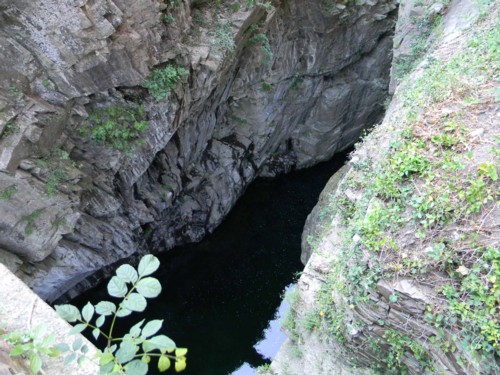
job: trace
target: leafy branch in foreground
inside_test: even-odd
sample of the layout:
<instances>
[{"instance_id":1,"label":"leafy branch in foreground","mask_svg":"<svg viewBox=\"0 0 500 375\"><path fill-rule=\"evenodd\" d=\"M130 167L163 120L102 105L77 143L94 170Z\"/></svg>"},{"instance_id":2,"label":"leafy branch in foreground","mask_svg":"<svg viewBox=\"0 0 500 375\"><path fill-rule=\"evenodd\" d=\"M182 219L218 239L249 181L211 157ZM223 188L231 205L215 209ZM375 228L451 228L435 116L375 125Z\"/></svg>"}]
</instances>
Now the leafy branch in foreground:
<instances>
[{"instance_id":1,"label":"leafy branch in foreground","mask_svg":"<svg viewBox=\"0 0 500 375\"><path fill-rule=\"evenodd\" d=\"M179 372L185 369L187 348L177 348L174 342L168 337L164 335L156 335L162 326L163 320L141 321L130 328L129 332L122 337L114 337L114 330L117 317L126 317L133 312L143 312L147 306L147 298L156 298L161 292L161 285L157 279L149 276L158 269L160 263L158 259L152 255L146 255L141 260L137 269L127 264L120 266L116 271L116 275L111 278L107 286L108 294L113 297L122 298L121 302L117 305L109 301L101 301L94 306L89 302L80 311L77 307L68 304L55 306L57 313L64 319L71 323L78 323L71 329L72 333L79 333L88 328L92 329L92 334L96 340L102 336L108 341L104 350L99 350L96 355L100 366L100 374L115 374L142 375L148 373L148 366L153 356L158 358L158 369L162 372L168 370L171 365L171 360L175 361L175 370ZM107 318L111 320L110 326L107 331L103 327Z\"/></svg>"}]
</instances>

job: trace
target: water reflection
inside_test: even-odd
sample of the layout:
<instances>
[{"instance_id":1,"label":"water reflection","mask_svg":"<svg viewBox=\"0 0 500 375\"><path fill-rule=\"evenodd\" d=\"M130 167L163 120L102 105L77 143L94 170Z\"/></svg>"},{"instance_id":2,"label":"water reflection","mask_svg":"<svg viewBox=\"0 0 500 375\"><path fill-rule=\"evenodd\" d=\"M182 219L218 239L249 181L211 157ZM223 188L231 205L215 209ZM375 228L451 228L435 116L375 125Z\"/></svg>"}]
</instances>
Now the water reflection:
<instances>
[{"instance_id":1,"label":"water reflection","mask_svg":"<svg viewBox=\"0 0 500 375\"><path fill-rule=\"evenodd\" d=\"M264 338L258 342L253 346L262 357L266 359L272 360L277 353L280 347L287 337L283 332L281 328L281 324L289 308L288 302L283 298L279 306L274 315L274 318L269 322L268 326L264 331ZM246 362L240 367L230 374L233 375L251 375L255 373L256 368L252 367L249 363ZM283 296L294 290L297 284L291 284L287 286L282 294Z\"/></svg>"}]
</instances>

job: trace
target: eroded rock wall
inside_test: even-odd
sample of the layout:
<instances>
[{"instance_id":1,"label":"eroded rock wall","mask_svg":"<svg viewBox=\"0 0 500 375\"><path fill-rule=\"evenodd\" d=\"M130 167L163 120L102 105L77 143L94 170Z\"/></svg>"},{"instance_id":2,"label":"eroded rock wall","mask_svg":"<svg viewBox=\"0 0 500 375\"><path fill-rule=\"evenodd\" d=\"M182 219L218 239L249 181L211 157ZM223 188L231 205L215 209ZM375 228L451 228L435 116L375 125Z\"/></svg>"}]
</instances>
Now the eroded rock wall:
<instances>
[{"instance_id":1,"label":"eroded rock wall","mask_svg":"<svg viewBox=\"0 0 500 375\"><path fill-rule=\"evenodd\" d=\"M362 1L357 6L315 1L285 1L268 6L240 7L176 1L140 0L64 1L55 2L7 1L0 2L0 133L0 179L2 190L0 228L2 253L19 275L43 297L51 301L68 291L92 272L136 252L166 250L178 244L198 240L216 227L252 180L259 175L270 176L323 161L354 143L363 128L378 120L388 88L393 30L397 8L394 1ZM97 109L111 107L142 106L149 125L137 141L119 149L93 140L84 130L92 127L92 116ZM151 73L168 65L182 67L189 72L166 99L155 100L142 85ZM28 203L20 210L20 202Z\"/></svg>"},{"instance_id":2,"label":"eroded rock wall","mask_svg":"<svg viewBox=\"0 0 500 375\"><path fill-rule=\"evenodd\" d=\"M467 0L457 0L446 6L430 2L405 2L396 30L396 63L393 67L395 93L383 121L358 145L350 160L327 184L306 223L302 239L302 262L307 265L298 281L290 312L283 325L289 337L268 369L257 373L278 375L309 374L492 374L499 368L498 335L498 278L488 276L498 269L500 219L498 201L498 188L498 153L489 150L497 132L499 108L493 93L486 90L494 85L497 60L492 40L498 40L498 2L482 8ZM475 209L469 208L470 200L461 190L469 189L476 179L488 186ZM415 160L405 142L413 143L431 172L427 185L422 183L428 176L413 169ZM440 144L437 137L446 133L445 127L453 122L462 128L463 139L457 133L450 136L455 145ZM451 152L455 154L454 162L460 163L452 178L446 171ZM486 181L476 169L482 165L491 166L492 176ZM429 208L443 207L435 220ZM486 58L480 61L467 56L477 56L480 49ZM455 197L442 205L435 202L443 197ZM404 191L401 195L390 195L393 187ZM384 216L377 209L385 204L388 210ZM471 105L468 98L473 91L477 100ZM422 25L433 24L423 35ZM395 74L405 68L408 76ZM469 258L470 252L477 252L480 256ZM419 202L431 201L427 208Z\"/></svg>"}]
</instances>

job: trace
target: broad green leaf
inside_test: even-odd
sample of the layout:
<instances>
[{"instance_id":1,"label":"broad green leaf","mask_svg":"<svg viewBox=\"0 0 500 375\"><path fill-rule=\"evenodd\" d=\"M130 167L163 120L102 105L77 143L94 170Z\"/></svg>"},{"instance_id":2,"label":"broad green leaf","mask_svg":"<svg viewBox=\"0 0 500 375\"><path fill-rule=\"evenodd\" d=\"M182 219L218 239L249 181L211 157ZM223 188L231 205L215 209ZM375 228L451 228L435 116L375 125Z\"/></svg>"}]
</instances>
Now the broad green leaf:
<instances>
[{"instance_id":1,"label":"broad green leaf","mask_svg":"<svg viewBox=\"0 0 500 375\"><path fill-rule=\"evenodd\" d=\"M161 355L158 361L158 368L160 372L163 372L169 369L171 364L170 359L166 356L165 355Z\"/></svg>"},{"instance_id":2,"label":"broad green leaf","mask_svg":"<svg viewBox=\"0 0 500 375\"><path fill-rule=\"evenodd\" d=\"M162 326L163 320L152 320L146 324L142 330L141 338L147 338L155 334L159 331Z\"/></svg>"},{"instance_id":3,"label":"broad green leaf","mask_svg":"<svg viewBox=\"0 0 500 375\"><path fill-rule=\"evenodd\" d=\"M175 363L175 368L176 372L178 372L183 371L186 367L186 363L185 359L177 359Z\"/></svg>"},{"instance_id":4,"label":"broad green leaf","mask_svg":"<svg viewBox=\"0 0 500 375\"><path fill-rule=\"evenodd\" d=\"M497 173L495 165L491 163L481 163L478 168L480 174L485 175L494 181L498 181L498 173Z\"/></svg>"},{"instance_id":5,"label":"broad green leaf","mask_svg":"<svg viewBox=\"0 0 500 375\"><path fill-rule=\"evenodd\" d=\"M144 319L142 320L130 328L129 332L132 337L137 338L141 333L141 327L145 320Z\"/></svg>"},{"instance_id":6,"label":"broad green leaf","mask_svg":"<svg viewBox=\"0 0 500 375\"><path fill-rule=\"evenodd\" d=\"M100 368L99 375L108 375L112 371L115 366L114 362L110 362L103 365L101 365Z\"/></svg>"},{"instance_id":7,"label":"broad green leaf","mask_svg":"<svg viewBox=\"0 0 500 375\"><path fill-rule=\"evenodd\" d=\"M117 317L124 317L129 315L133 312L131 310L122 307L122 308L119 309L116 314Z\"/></svg>"},{"instance_id":8,"label":"broad green leaf","mask_svg":"<svg viewBox=\"0 0 500 375\"><path fill-rule=\"evenodd\" d=\"M44 347L40 345L34 345L34 351L35 349L38 353L48 355L51 353L51 348L49 347Z\"/></svg>"},{"instance_id":9,"label":"broad green leaf","mask_svg":"<svg viewBox=\"0 0 500 375\"><path fill-rule=\"evenodd\" d=\"M47 329L46 325L42 324L39 324L33 331L33 338L36 339L40 339L46 333Z\"/></svg>"},{"instance_id":10,"label":"broad green leaf","mask_svg":"<svg viewBox=\"0 0 500 375\"><path fill-rule=\"evenodd\" d=\"M92 330L92 334L95 339L97 340L100 334L100 330L97 328L96 328Z\"/></svg>"},{"instance_id":11,"label":"broad green leaf","mask_svg":"<svg viewBox=\"0 0 500 375\"><path fill-rule=\"evenodd\" d=\"M124 364L130 361L134 358L136 351L137 346L131 341L127 340L122 342L117 352L116 353L116 357L119 362L123 364Z\"/></svg>"},{"instance_id":12,"label":"broad green leaf","mask_svg":"<svg viewBox=\"0 0 500 375\"><path fill-rule=\"evenodd\" d=\"M177 348L175 351L175 356L177 357L181 357L186 355L188 351L188 349L186 348Z\"/></svg>"},{"instance_id":13,"label":"broad green leaf","mask_svg":"<svg viewBox=\"0 0 500 375\"><path fill-rule=\"evenodd\" d=\"M59 357L61 354L61 352L54 347L50 347L52 348L49 348L49 352L47 354L49 357L54 358Z\"/></svg>"},{"instance_id":14,"label":"broad green leaf","mask_svg":"<svg viewBox=\"0 0 500 375\"><path fill-rule=\"evenodd\" d=\"M88 353L89 349L89 348L85 343L81 348L81 352L84 354Z\"/></svg>"},{"instance_id":15,"label":"broad green leaf","mask_svg":"<svg viewBox=\"0 0 500 375\"><path fill-rule=\"evenodd\" d=\"M151 338L147 340L143 343L143 349L146 353L152 350L157 349L164 353L167 351L171 351L175 350L175 343L171 339L164 335L159 335Z\"/></svg>"},{"instance_id":16,"label":"broad green leaf","mask_svg":"<svg viewBox=\"0 0 500 375\"><path fill-rule=\"evenodd\" d=\"M36 374L41 370L42 364L42 360L38 354L34 352L30 352L29 358L30 366L30 370L35 374Z\"/></svg>"},{"instance_id":17,"label":"broad green leaf","mask_svg":"<svg viewBox=\"0 0 500 375\"><path fill-rule=\"evenodd\" d=\"M56 311L61 318L71 323L81 319L80 311L74 306L72 305L67 304L63 305L56 305L55 307Z\"/></svg>"},{"instance_id":18,"label":"broad green leaf","mask_svg":"<svg viewBox=\"0 0 500 375\"><path fill-rule=\"evenodd\" d=\"M12 356L18 356L24 353L24 349L21 345L17 345L10 351L9 355Z\"/></svg>"},{"instance_id":19,"label":"broad green leaf","mask_svg":"<svg viewBox=\"0 0 500 375\"><path fill-rule=\"evenodd\" d=\"M70 329L69 334L73 334L80 333L87 327L87 324L85 324L81 323L74 326Z\"/></svg>"},{"instance_id":20,"label":"broad green leaf","mask_svg":"<svg viewBox=\"0 0 500 375\"><path fill-rule=\"evenodd\" d=\"M110 352L106 352L102 354L99 359L99 364L101 367L113 361L114 357L114 355Z\"/></svg>"},{"instance_id":21,"label":"broad green leaf","mask_svg":"<svg viewBox=\"0 0 500 375\"><path fill-rule=\"evenodd\" d=\"M160 263L158 259L154 256L150 254L143 256L138 266L138 272L140 277L146 276L151 274L156 271L159 267Z\"/></svg>"},{"instance_id":22,"label":"broad green leaf","mask_svg":"<svg viewBox=\"0 0 500 375\"><path fill-rule=\"evenodd\" d=\"M151 360L151 357L148 355L143 355L141 359L141 361L145 362L145 363L149 364Z\"/></svg>"},{"instance_id":23,"label":"broad green leaf","mask_svg":"<svg viewBox=\"0 0 500 375\"><path fill-rule=\"evenodd\" d=\"M54 344L54 348L58 350L59 352L63 353L69 351L69 345L65 343L59 343L55 345Z\"/></svg>"},{"instance_id":24,"label":"broad green leaf","mask_svg":"<svg viewBox=\"0 0 500 375\"><path fill-rule=\"evenodd\" d=\"M142 349L144 353L146 353L152 351L156 349L156 346L148 341L149 340L145 340L142 344Z\"/></svg>"},{"instance_id":25,"label":"broad green leaf","mask_svg":"<svg viewBox=\"0 0 500 375\"><path fill-rule=\"evenodd\" d=\"M77 337L79 338L76 338L72 345L73 352L74 351L78 351L81 347L83 343L83 341L81 337Z\"/></svg>"},{"instance_id":26,"label":"broad green leaf","mask_svg":"<svg viewBox=\"0 0 500 375\"><path fill-rule=\"evenodd\" d=\"M87 302L87 303L82 310L82 316L85 321L88 322L91 320L94 314L94 306L89 302Z\"/></svg>"},{"instance_id":27,"label":"broad green leaf","mask_svg":"<svg viewBox=\"0 0 500 375\"><path fill-rule=\"evenodd\" d=\"M124 367L126 375L143 375L147 374L148 370L148 366L146 363L139 360L135 360L129 363Z\"/></svg>"},{"instance_id":28,"label":"broad green leaf","mask_svg":"<svg viewBox=\"0 0 500 375\"><path fill-rule=\"evenodd\" d=\"M146 309L147 303L146 299L141 295L137 293L132 293L122 302L122 306L132 311L141 312L142 312Z\"/></svg>"},{"instance_id":29,"label":"broad green leaf","mask_svg":"<svg viewBox=\"0 0 500 375\"><path fill-rule=\"evenodd\" d=\"M101 301L96 305L95 309L98 314L106 316L111 315L116 312L116 307L114 303L107 301Z\"/></svg>"},{"instance_id":30,"label":"broad green leaf","mask_svg":"<svg viewBox=\"0 0 500 375\"><path fill-rule=\"evenodd\" d=\"M76 359L76 353L72 352L74 353L72 353L65 357L64 361L64 365L66 366L68 365Z\"/></svg>"},{"instance_id":31,"label":"broad green leaf","mask_svg":"<svg viewBox=\"0 0 500 375\"><path fill-rule=\"evenodd\" d=\"M122 280L126 283L128 282L135 283L138 279L138 275L136 270L131 266L127 264L125 264L121 266L116 270L116 275Z\"/></svg>"},{"instance_id":32,"label":"broad green leaf","mask_svg":"<svg viewBox=\"0 0 500 375\"><path fill-rule=\"evenodd\" d=\"M96 319L96 325L98 328L102 327L103 323L104 325L105 319L105 315L100 315L102 316L98 316L100 317Z\"/></svg>"},{"instance_id":33,"label":"broad green leaf","mask_svg":"<svg viewBox=\"0 0 500 375\"><path fill-rule=\"evenodd\" d=\"M161 285L157 279L150 277L146 277L146 278L139 280L139 281L136 285L137 291L144 297L149 298L153 298L158 296L161 292Z\"/></svg>"},{"instance_id":34,"label":"broad green leaf","mask_svg":"<svg viewBox=\"0 0 500 375\"><path fill-rule=\"evenodd\" d=\"M52 334L50 335L48 335L43 338L41 346L46 347L50 347L55 343L56 339L56 337Z\"/></svg>"},{"instance_id":35,"label":"broad green leaf","mask_svg":"<svg viewBox=\"0 0 500 375\"><path fill-rule=\"evenodd\" d=\"M107 290L109 294L110 295L114 297L119 297L117 298L123 297L127 294L128 290L126 284L121 279L116 276L113 276L110 280L107 286Z\"/></svg>"}]
</instances>

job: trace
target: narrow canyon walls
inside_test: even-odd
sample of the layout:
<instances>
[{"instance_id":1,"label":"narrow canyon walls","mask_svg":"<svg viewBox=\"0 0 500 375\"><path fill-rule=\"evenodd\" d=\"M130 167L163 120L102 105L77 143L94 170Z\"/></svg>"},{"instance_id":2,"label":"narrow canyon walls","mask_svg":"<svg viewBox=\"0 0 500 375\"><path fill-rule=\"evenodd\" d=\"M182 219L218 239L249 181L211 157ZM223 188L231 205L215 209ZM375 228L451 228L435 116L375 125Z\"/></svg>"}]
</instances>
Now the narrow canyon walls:
<instances>
[{"instance_id":1,"label":"narrow canyon walls","mask_svg":"<svg viewBox=\"0 0 500 375\"><path fill-rule=\"evenodd\" d=\"M354 143L363 128L379 120L388 88L393 31L397 9L394 1L360 1L355 5L324 1L288 1L260 4L141 0L1 1L0 6L0 155L0 258L38 293L50 302L72 289L95 270L137 252L166 250L176 245L199 240L218 225L247 186L258 175L271 176L325 160ZM160 95L150 95L161 80L155 73L169 70L174 76Z\"/></svg>"}]
</instances>

